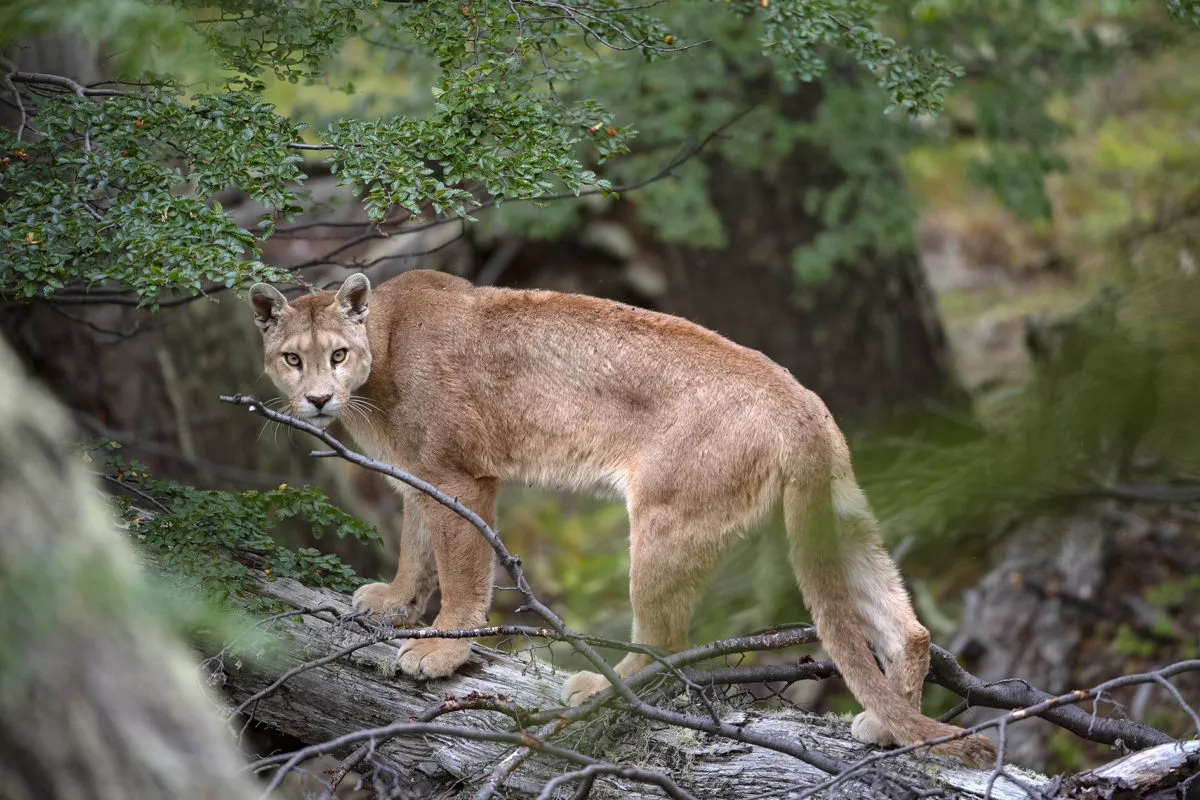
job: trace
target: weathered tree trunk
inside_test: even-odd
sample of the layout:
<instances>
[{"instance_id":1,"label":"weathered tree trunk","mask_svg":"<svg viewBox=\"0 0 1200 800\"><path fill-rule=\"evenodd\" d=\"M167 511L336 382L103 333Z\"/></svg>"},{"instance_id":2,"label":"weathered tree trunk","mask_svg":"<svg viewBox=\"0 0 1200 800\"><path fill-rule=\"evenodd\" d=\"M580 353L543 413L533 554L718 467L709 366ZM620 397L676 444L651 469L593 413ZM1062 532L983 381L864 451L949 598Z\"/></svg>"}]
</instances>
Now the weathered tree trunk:
<instances>
[{"instance_id":1,"label":"weathered tree trunk","mask_svg":"<svg viewBox=\"0 0 1200 800\"><path fill-rule=\"evenodd\" d=\"M546 664L476 646L469 667L449 680L421 684L394 672L399 642L373 643L349 656L300 672L246 710L259 722L310 743L320 743L358 730L413 719L452 696L503 695L513 704L527 708L556 708L565 674ZM594 731L609 726L584 724L568 729L556 742L590 751L593 756L668 773L677 783L700 798L730 798L803 791L830 776L788 755L638 718L623 721L617 734L595 736ZM281 622L288 648L266 666L226 656L219 672L227 696L238 705L273 683L281 674L366 638L362 632L338 623L332 615L306 615ZM459 781L455 793L471 797L492 767L514 749L514 745L426 735L394 738L374 748L375 766L401 774L441 771ZM850 781L822 796L852 798L895 797L889 778L901 778L919 786L946 786L963 798L984 797L989 774L942 760L904 756L886 760L863 781ZM802 741L823 755L850 762L871 751L851 738L845 722L795 711L723 708L724 720L789 741ZM260 593L290 609L329 607L348 612L347 598L329 590L312 589L286 579L260 582ZM536 753L507 780L508 790L536 794L548 780L570 768L562 761ZM457 711L439 718L437 722L490 731L512 730L510 718L492 711ZM604 779L594 788L595 796L661 798L660 788L619 779ZM996 799L1025 797L1024 792L1001 777L990 793ZM1016 770L1030 784L1044 783L1044 777Z\"/></svg>"},{"instance_id":2,"label":"weathered tree trunk","mask_svg":"<svg viewBox=\"0 0 1200 800\"><path fill-rule=\"evenodd\" d=\"M6 344L0 343L0 575L0 796L8 800L52 800L74 798L109 800L252 798L252 786L240 773L243 766L198 686L195 664L176 635L169 631L153 592L146 586L128 546L113 529L92 484L68 448L69 425L60 406L29 380Z\"/></svg>"},{"instance_id":3,"label":"weathered tree trunk","mask_svg":"<svg viewBox=\"0 0 1200 800\"><path fill-rule=\"evenodd\" d=\"M1158 586L1179 584L1200 570L1199 531L1195 508L1180 504L1138 504L1107 500L1090 502L1072 510L1035 517L1006 532L992 559L997 564L968 595L962 627L948 648L973 662L973 672L985 681L1020 679L1055 692L1095 684L1129 669L1156 666L1195 656L1194 633L1200 618L1183 603L1169 608L1176 620L1145 600ZM1149 684L1111 694L1131 720L1177 719L1176 726L1187 724L1172 696L1159 685ZM1009 730L1009 751L1014 759L1037 768L1045 767L1053 752L1048 742L1057 729L1045 721L1033 720ZM1200 675L1181 675L1174 681L1185 698L1200 696ZM1134 657L1116 645L1121 642L1153 642L1153 654ZM965 718L969 725L987 717L990 712L973 709ZM1098 746L1077 742L1087 752L1103 758L1106 752ZM1173 736L1184 736L1186 728L1162 728Z\"/></svg>"},{"instance_id":4,"label":"weathered tree trunk","mask_svg":"<svg viewBox=\"0 0 1200 800\"><path fill-rule=\"evenodd\" d=\"M1200 796L1200 788L1193 779L1200 773L1200 740L1183 743L1165 744L1127 755L1098 768L1075 775L1056 778L1046 787L1046 796L1055 800L1122 800L1138 798L1142 800L1194 800Z\"/></svg>"}]
</instances>

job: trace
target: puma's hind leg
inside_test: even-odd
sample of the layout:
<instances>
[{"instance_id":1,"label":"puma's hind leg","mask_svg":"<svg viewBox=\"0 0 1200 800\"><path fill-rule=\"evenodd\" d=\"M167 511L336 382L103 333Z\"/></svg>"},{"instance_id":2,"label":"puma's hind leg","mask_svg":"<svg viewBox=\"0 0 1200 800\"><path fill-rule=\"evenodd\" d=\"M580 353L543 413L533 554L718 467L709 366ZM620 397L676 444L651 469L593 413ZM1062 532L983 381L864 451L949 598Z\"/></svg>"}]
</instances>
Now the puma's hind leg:
<instances>
[{"instance_id":1,"label":"puma's hind leg","mask_svg":"<svg viewBox=\"0 0 1200 800\"><path fill-rule=\"evenodd\" d=\"M897 568L878 536L873 518L865 516L857 520L856 530L844 532L842 541L845 557L844 566L847 584L855 612L859 619L865 636L881 661L888 681L916 710L920 712L923 686L929 667L930 653L930 634L918 620ZM852 722L852 733L859 741L884 745L896 743L883 724L871 712L863 711Z\"/></svg>"},{"instance_id":2,"label":"puma's hind leg","mask_svg":"<svg viewBox=\"0 0 1200 800\"><path fill-rule=\"evenodd\" d=\"M631 512L631 558L630 595L634 615L632 641L674 652L688 648L687 635L696 595L722 549L722 535L715 526L697 526L694 515L683 514L673 507L641 508L634 506ZM577 705L610 685L605 676L592 672L579 672L566 681L561 694L566 705ZM644 654L630 652L613 669L623 679L651 664L654 658Z\"/></svg>"}]
</instances>

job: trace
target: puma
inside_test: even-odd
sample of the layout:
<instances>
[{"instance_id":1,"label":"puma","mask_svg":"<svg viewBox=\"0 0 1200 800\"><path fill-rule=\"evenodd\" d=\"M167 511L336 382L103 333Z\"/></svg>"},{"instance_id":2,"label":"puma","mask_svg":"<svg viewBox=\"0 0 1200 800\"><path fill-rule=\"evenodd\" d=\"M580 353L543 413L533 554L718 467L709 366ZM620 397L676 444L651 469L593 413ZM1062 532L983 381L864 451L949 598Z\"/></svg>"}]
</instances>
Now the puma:
<instances>
[{"instance_id":1,"label":"puma","mask_svg":"<svg viewBox=\"0 0 1200 800\"><path fill-rule=\"evenodd\" d=\"M318 292L290 301L268 284L253 285L249 298L264 341L266 371L288 400L293 414L323 428L338 418L365 452L428 480L493 524L497 485L506 480L619 495L630 513L632 640L671 650L684 649L696 592L726 546L782 499L794 573L816 623L821 640L864 710L852 723L853 736L871 744L911 743L960 731L920 714L922 686L929 662L929 634L916 618L899 573L881 542L874 516L852 472L847 443L822 401L769 358L682 319L588 296L480 287L448 274L416 269L372 288L364 274L350 275L337 292ZM485 624L493 585L493 550L470 524L418 492L396 483L404 501L401 554L395 580L362 586L354 595L355 606L388 614L400 626L417 621L436 585L443 594L433 628L469 628ZM398 666L411 677L436 678L450 675L469 658L469 640L427 639L406 642ZM996 752L987 737L973 736L936 746L935 751L980 765ZM581 671L564 684L563 702L577 704L608 685L601 675ZM629 653L615 668L624 677L650 664L650 657ZM883 662L881 673L867 643Z\"/></svg>"}]
</instances>

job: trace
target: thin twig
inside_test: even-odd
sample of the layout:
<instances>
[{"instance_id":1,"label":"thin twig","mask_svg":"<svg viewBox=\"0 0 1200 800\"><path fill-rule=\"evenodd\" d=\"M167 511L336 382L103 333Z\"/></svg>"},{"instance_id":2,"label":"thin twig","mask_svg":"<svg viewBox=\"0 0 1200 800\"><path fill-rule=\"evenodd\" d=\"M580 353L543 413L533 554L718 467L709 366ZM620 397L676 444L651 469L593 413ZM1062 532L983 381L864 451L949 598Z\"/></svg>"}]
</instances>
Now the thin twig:
<instances>
[{"instance_id":1,"label":"thin twig","mask_svg":"<svg viewBox=\"0 0 1200 800\"><path fill-rule=\"evenodd\" d=\"M613 775L659 786L670 797L680 800L696 800L694 796L671 782L662 780L663 776L659 773L626 764L593 764L581 769L559 775L547 782L538 796L536 800L550 800L559 787L574 781L591 780L600 775Z\"/></svg>"},{"instance_id":2,"label":"thin twig","mask_svg":"<svg viewBox=\"0 0 1200 800\"><path fill-rule=\"evenodd\" d=\"M15 137L17 142L21 142L27 123L27 113L20 92L12 81L13 72L9 72L5 75L4 84L12 93L14 97L19 116L18 124Z\"/></svg>"},{"instance_id":3,"label":"thin twig","mask_svg":"<svg viewBox=\"0 0 1200 800\"><path fill-rule=\"evenodd\" d=\"M497 764L489 775L488 779L475 795L475 800L489 800L518 767L519 768L535 751L529 746L522 746L515 750ZM567 720L560 718L541 727L534 735L541 740L545 740L558 733L569 724Z\"/></svg>"}]
</instances>

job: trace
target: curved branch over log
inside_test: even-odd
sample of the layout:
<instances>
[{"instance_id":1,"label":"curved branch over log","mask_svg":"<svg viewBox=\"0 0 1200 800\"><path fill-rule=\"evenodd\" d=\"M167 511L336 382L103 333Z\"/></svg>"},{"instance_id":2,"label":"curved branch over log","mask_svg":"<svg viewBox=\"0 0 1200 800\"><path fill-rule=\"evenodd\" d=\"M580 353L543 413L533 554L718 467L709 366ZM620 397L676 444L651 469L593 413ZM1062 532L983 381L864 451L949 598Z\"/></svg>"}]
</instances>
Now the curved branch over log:
<instances>
[{"instance_id":1,"label":"curved branch over log","mask_svg":"<svg viewBox=\"0 0 1200 800\"><path fill-rule=\"evenodd\" d=\"M997 708L1006 710L1036 706L1052 700L1054 696L1022 681L987 682L966 671L951 652L935 645L931 649L931 674L933 681L967 699L950 717L971 707ZM1036 714L1083 738L1108 744L1123 742L1124 746L1135 749L1147 748L1174 742L1171 737L1155 728L1126 719L1095 716L1076 706L1056 703Z\"/></svg>"},{"instance_id":2,"label":"curved branch over log","mask_svg":"<svg viewBox=\"0 0 1200 800\"><path fill-rule=\"evenodd\" d=\"M580 780L595 778L594 797L662 798L663 788L624 777L640 770L666 775L697 798L745 797L802 791L827 779L829 774L786 754L641 719L628 720L611 710L596 728L623 725L623 735L592 735L584 723L553 737L551 747L527 733L523 742L488 741L486 735L519 733L509 715L558 708L562 681L569 675L547 664L475 645L469 665L453 678L420 684L394 671L400 641L377 641L342 658L300 671L247 709L254 719L314 745L369 729L412 723L437 719L424 735L377 736L373 753L366 759L377 768L402 773L434 766L461 782L461 796L471 796L498 763L523 744L533 751L507 778L504 790L537 796L550 781L570 771L578 771ZM281 675L372 636L351 617L321 612L280 619L286 651L260 665L226 656L208 665L236 705L275 682ZM902 786L944 789L958 798L983 798L990 773L932 757L906 756L883 761L858 780L848 780L826 796L852 798L890 798L902 795ZM801 741L814 750L846 763L871 751L852 739L846 722L791 710L725 709L720 709L723 722L792 741ZM261 596L282 603L288 610L333 608L350 615L349 598L328 590L309 588L288 579L260 582ZM1025 798L1024 791L1002 779L992 789L992 798ZM555 745L583 757L575 764L549 753ZM368 736L332 750L339 758L350 754ZM1022 780L1035 786L1046 782L1044 776L1018 771ZM585 769L594 759L634 768L624 771L601 766ZM448 726L460 726L468 737L446 735ZM478 707L507 707L508 714Z\"/></svg>"}]
</instances>

